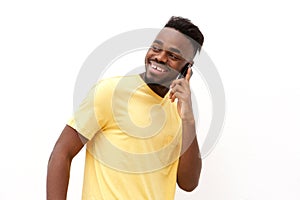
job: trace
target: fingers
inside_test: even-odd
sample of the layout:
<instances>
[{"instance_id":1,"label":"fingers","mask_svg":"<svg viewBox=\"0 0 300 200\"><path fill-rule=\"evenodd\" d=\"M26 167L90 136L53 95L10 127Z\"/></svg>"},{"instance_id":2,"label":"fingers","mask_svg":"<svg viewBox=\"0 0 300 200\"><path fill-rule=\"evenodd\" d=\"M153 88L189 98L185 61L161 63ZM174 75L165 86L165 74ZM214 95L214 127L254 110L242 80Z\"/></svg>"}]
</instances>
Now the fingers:
<instances>
[{"instance_id":1,"label":"fingers","mask_svg":"<svg viewBox=\"0 0 300 200\"><path fill-rule=\"evenodd\" d=\"M182 80L184 80L189 84L190 79L192 75L192 71L191 67L189 67L187 73L185 77L179 79L175 79L170 86L171 89L173 87L177 84L181 84L182 82Z\"/></svg>"},{"instance_id":2,"label":"fingers","mask_svg":"<svg viewBox=\"0 0 300 200\"><path fill-rule=\"evenodd\" d=\"M185 80L187 80L189 82L192 75L192 71L191 67L189 67L186 75Z\"/></svg>"},{"instance_id":3,"label":"fingers","mask_svg":"<svg viewBox=\"0 0 300 200\"><path fill-rule=\"evenodd\" d=\"M175 86L180 86L187 90L189 90L189 84L188 80L184 79L186 78L180 78L182 79L178 79L174 80L170 86L170 88L171 90L175 88Z\"/></svg>"},{"instance_id":4,"label":"fingers","mask_svg":"<svg viewBox=\"0 0 300 200\"><path fill-rule=\"evenodd\" d=\"M169 95L169 97L171 100L171 102L174 102L177 97L180 100L182 100L189 97L190 95L190 89L189 82L192 75L192 70L189 66L186 76L183 78L182 78L174 80L170 86L171 91Z\"/></svg>"},{"instance_id":5,"label":"fingers","mask_svg":"<svg viewBox=\"0 0 300 200\"><path fill-rule=\"evenodd\" d=\"M170 89L174 88L176 85L184 85L185 83L183 82L188 82L183 78L179 78L181 79L177 79L172 82L170 86Z\"/></svg>"},{"instance_id":6,"label":"fingers","mask_svg":"<svg viewBox=\"0 0 300 200\"><path fill-rule=\"evenodd\" d=\"M175 92L171 92L169 96L169 97L172 103L173 101L174 103L175 99L183 99L183 95L185 95L181 92L177 91Z\"/></svg>"},{"instance_id":7,"label":"fingers","mask_svg":"<svg viewBox=\"0 0 300 200\"><path fill-rule=\"evenodd\" d=\"M171 91L170 92L169 97L172 103L173 102L174 102L177 97L179 101L184 101L188 99L190 95L190 90L189 85L187 80L183 79L178 79L173 81L170 87Z\"/></svg>"},{"instance_id":8,"label":"fingers","mask_svg":"<svg viewBox=\"0 0 300 200\"><path fill-rule=\"evenodd\" d=\"M178 97L179 93L178 86L174 86L176 87L171 88L171 93L170 91L169 97L172 103L173 102L174 102L177 97Z\"/></svg>"}]
</instances>

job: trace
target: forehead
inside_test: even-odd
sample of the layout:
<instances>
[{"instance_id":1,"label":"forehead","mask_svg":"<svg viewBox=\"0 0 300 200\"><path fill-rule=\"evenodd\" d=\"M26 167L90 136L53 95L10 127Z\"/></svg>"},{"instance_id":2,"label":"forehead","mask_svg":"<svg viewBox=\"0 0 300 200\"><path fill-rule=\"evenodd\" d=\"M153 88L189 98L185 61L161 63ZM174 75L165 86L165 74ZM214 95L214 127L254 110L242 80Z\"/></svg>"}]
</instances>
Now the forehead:
<instances>
[{"instance_id":1,"label":"forehead","mask_svg":"<svg viewBox=\"0 0 300 200\"><path fill-rule=\"evenodd\" d=\"M180 32L172 28L165 27L159 32L155 39L155 41L160 41L163 46L164 49L178 49L181 53L184 58L191 58L193 54L193 48L192 43L188 38L188 36L186 36Z\"/></svg>"}]
</instances>

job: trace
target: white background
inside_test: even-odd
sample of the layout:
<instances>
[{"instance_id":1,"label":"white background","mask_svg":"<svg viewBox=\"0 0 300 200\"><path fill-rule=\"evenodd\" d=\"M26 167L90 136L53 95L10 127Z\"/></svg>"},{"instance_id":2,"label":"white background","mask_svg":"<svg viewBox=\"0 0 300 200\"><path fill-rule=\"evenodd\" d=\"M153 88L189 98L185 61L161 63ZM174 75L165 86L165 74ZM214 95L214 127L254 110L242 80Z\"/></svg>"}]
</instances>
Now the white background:
<instances>
[{"instance_id":1,"label":"white background","mask_svg":"<svg viewBox=\"0 0 300 200\"><path fill-rule=\"evenodd\" d=\"M235 200L268 199L300 199L300 162L299 133L300 110L299 49L300 45L299 8L296 0L276 1L253 0L249 1L234 0L224 1L126 1L36 1L13 1L0 2L0 89L1 93L0 106L1 134L0 199L45 199L45 189L47 162L54 144L72 111L73 91L76 78L83 62L96 47L106 40L117 34L139 28L161 28L172 15L187 17L199 26L205 36L204 48L213 60L220 74L225 88L226 98L226 120L221 138L212 153L203 160L203 168L199 186L192 194L178 190L175 199ZM80 199L84 159L83 150L73 161L68 199L72 200Z\"/></svg>"}]
</instances>

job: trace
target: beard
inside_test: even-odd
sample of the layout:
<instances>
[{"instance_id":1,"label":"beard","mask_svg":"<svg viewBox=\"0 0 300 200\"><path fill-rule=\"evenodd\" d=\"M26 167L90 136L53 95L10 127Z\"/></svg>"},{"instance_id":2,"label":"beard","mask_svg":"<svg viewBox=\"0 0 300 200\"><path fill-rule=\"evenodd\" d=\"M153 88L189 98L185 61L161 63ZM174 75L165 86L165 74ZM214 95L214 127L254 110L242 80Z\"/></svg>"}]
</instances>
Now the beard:
<instances>
[{"instance_id":1,"label":"beard","mask_svg":"<svg viewBox=\"0 0 300 200\"><path fill-rule=\"evenodd\" d=\"M177 71L166 65L161 65L161 64L158 66L163 66L163 69L167 70L165 71L159 71L159 70L154 68L150 63L146 63L145 65L145 69L144 80L149 86L149 84L154 85L159 85L164 87L169 88L173 80L175 80L179 73Z\"/></svg>"}]
</instances>

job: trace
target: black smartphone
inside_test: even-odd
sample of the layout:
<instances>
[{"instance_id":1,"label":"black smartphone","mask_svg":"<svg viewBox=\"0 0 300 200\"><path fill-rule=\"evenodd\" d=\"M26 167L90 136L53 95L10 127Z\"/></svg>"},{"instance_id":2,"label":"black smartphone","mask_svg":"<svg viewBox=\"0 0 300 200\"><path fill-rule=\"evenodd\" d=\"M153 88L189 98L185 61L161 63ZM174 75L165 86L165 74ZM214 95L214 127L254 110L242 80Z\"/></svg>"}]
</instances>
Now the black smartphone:
<instances>
[{"instance_id":1,"label":"black smartphone","mask_svg":"<svg viewBox=\"0 0 300 200\"><path fill-rule=\"evenodd\" d=\"M190 65L192 64L189 63L185 64L185 65L181 71L178 75L176 79L184 78L186 76L188 69L192 66Z\"/></svg>"}]
</instances>

